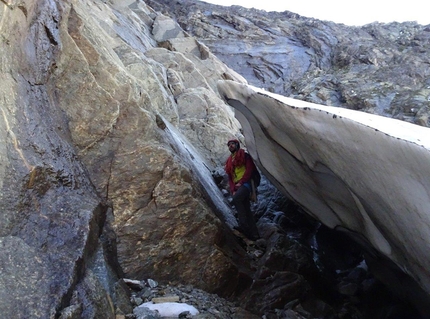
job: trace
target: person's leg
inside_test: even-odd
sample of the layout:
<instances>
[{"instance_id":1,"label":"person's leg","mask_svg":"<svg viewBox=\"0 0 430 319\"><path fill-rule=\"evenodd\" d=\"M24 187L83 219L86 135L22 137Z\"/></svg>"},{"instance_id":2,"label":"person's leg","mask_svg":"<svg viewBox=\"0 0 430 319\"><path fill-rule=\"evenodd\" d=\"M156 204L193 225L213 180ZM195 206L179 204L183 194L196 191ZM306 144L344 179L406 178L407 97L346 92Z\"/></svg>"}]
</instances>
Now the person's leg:
<instances>
[{"instance_id":1,"label":"person's leg","mask_svg":"<svg viewBox=\"0 0 430 319\"><path fill-rule=\"evenodd\" d=\"M232 202L236 208L238 216L238 223L241 230L249 239L255 240L259 238L258 230L255 222L253 214L250 208L250 190L245 186L241 186L236 192L233 196Z\"/></svg>"}]
</instances>

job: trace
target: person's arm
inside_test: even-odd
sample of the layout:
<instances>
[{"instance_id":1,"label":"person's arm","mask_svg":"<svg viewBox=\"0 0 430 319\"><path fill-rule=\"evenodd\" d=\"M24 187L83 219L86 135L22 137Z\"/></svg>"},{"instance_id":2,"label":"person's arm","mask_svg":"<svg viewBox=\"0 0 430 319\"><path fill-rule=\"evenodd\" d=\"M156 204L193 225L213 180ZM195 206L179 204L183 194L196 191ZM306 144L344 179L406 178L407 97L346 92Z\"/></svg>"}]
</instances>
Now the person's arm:
<instances>
[{"instance_id":1,"label":"person's arm","mask_svg":"<svg viewBox=\"0 0 430 319\"><path fill-rule=\"evenodd\" d=\"M228 179L229 183L230 193L233 195L235 191L235 185L233 181L233 179L229 173L228 175Z\"/></svg>"}]
</instances>

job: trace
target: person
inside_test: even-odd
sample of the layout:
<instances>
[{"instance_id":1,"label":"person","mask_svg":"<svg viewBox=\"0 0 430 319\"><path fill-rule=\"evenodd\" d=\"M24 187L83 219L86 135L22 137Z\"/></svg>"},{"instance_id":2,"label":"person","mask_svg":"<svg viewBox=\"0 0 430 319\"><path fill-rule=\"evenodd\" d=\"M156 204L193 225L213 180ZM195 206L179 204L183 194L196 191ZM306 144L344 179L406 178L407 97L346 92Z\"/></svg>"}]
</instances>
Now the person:
<instances>
[{"instance_id":1,"label":"person","mask_svg":"<svg viewBox=\"0 0 430 319\"><path fill-rule=\"evenodd\" d=\"M231 153L226 162L225 167L225 171L228 176L229 186L232 197L232 203L235 207L237 211L238 221L239 226L238 230L250 239L255 241L260 238L254 217L250 205L250 198L252 190L252 184L251 180L257 169L251 156L240 147L240 143L236 138L228 141L227 145Z\"/></svg>"}]
</instances>

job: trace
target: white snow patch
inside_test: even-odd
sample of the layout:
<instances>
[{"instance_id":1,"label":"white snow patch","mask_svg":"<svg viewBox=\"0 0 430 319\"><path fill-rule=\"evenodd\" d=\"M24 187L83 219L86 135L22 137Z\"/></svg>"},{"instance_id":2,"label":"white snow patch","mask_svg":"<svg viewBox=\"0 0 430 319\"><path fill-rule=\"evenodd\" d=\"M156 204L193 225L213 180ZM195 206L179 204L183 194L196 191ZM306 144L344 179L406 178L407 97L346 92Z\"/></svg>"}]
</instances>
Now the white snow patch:
<instances>
[{"instance_id":1,"label":"white snow patch","mask_svg":"<svg viewBox=\"0 0 430 319\"><path fill-rule=\"evenodd\" d=\"M145 307L153 311L158 311L161 317L173 317L178 318L179 314L186 311L190 312L191 315L195 315L199 314L199 312L194 306L183 303L165 302L167 303L158 303L146 302L139 306L138 308Z\"/></svg>"},{"instance_id":2,"label":"white snow patch","mask_svg":"<svg viewBox=\"0 0 430 319\"><path fill-rule=\"evenodd\" d=\"M379 130L393 137L409 141L422 146L430 150L430 136L428 127L425 127L403 121L364 112L337 107L321 105L308 102L287 97L269 92L263 89L248 85L249 89L280 101L280 102L299 108L309 108L319 110L350 119L354 121ZM247 93L252 96L252 91Z\"/></svg>"}]
</instances>

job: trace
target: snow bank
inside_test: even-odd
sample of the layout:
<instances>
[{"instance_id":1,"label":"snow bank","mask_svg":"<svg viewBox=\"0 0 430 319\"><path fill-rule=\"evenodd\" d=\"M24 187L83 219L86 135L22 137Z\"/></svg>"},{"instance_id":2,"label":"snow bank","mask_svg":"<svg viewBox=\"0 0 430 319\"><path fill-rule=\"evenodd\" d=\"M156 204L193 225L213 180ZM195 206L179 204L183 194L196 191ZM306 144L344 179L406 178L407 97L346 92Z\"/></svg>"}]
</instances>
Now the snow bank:
<instances>
[{"instance_id":1,"label":"snow bank","mask_svg":"<svg viewBox=\"0 0 430 319\"><path fill-rule=\"evenodd\" d=\"M192 316L199 314L199 311L193 306L189 305L185 303L173 303L175 302L158 303L146 302L136 308L140 308L144 307L149 309L153 311L158 311L158 312L162 318L165 317L172 317L176 318L178 317L180 313L188 311Z\"/></svg>"},{"instance_id":2,"label":"snow bank","mask_svg":"<svg viewBox=\"0 0 430 319\"><path fill-rule=\"evenodd\" d=\"M389 265L381 255L389 259L404 273L408 274L417 285L403 293L413 295L421 288L426 292L410 299L428 300L430 293L430 211L430 129L393 119L357 111L319 105L284 97L251 86L228 81L218 81L218 89L221 96L236 110L235 115L243 127L247 148L266 177L287 196L295 201L309 214L331 228L346 231L371 252L374 260L387 270ZM403 290L409 285L403 284L404 276L385 280Z\"/></svg>"}]
</instances>

